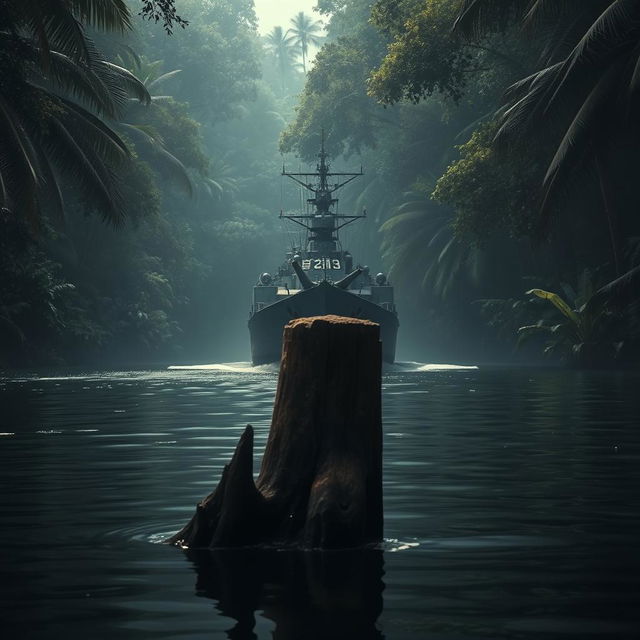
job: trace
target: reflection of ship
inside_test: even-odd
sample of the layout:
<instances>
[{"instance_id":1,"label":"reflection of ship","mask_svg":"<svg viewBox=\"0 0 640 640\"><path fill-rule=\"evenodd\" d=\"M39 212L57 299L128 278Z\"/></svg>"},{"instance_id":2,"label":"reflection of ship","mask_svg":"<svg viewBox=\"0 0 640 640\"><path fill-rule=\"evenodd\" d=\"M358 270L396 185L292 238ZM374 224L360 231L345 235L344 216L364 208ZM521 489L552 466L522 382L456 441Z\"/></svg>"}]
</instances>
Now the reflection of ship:
<instances>
[{"instance_id":1,"label":"reflection of ship","mask_svg":"<svg viewBox=\"0 0 640 640\"><path fill-rule=\"evenodd\" d=\"M291 318L325 315L335 315L367 319L380 324L383 361L394 362L398 321L393 298L393 289L382 272L372 278L367 267L354 266L351 254L342 249L337 233L342 227L366 215L340 215L335 210L338 201L332 194L363 173L336 173L330 171L323 141L316 173L289 173L283 170L283 174L289 177L314 195L306 201L311 209L306 213L280 215L303 227L307 233L304 247L294 248L287 254L287 260L274 275L263 273L254 289L249 325L253 364L261 364L278 361L280 357L283 327ZM329 184L329 178L337 177L337 182Z\"/></svg>"}]
</instances>

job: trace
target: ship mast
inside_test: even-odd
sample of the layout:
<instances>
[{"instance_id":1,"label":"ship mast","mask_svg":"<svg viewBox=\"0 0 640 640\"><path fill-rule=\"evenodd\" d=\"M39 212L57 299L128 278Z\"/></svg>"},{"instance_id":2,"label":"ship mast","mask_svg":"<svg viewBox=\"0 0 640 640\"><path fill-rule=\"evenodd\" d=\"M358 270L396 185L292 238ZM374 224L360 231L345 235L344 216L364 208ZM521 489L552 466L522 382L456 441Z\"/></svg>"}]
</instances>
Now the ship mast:
<instances>
[{"instance_id":1,"label":"ship mast","mask_svg":"<svg viewBox=\"0 0 640 640\"><path fill-rule=\"evenodd\" d=\"M314 210L312 214L288 214L280 213L280 218L286 218L306 228L310 233L308 240L308 248L310 252L336 251L338 239L337 234L338 230L358 219L366 217L366 211L359 215L341 215L332 211L332 207L338 203L338 199L332 196L336 191L363 174L362 167L359 173L331 172L325 149L324 128L321 135L321 149L318 155L319 160L316 166L316 172L291 173L286 171L283 164L282 175L290 178L304 188L313 193L313 197L307 199L307 203L312 206ZM338 177L338 181L330 185L329 178Z\"/></svg>"}]
</instances>

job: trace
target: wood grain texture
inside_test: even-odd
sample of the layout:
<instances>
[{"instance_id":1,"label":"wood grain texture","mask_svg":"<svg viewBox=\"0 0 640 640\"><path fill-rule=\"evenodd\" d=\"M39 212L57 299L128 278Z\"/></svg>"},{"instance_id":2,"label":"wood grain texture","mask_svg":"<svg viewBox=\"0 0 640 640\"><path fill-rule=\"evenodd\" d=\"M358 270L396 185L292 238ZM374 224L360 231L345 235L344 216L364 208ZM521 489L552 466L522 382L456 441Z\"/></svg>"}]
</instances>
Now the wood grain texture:
<instances>
[{"instance_id":1,"label":"wood grain texture","mask_svg":"<svg viewBox=\"0 0 640 640\"><path fill-rule=\"evenodd\" d=\"M167 542L181 546L218 548L264 544L296 545L308 548L333 548L352 547L381 540L383 527L382 490L381 361L381 348L378 325L369 321L335 316L293 319L284 329L282 357L272 422L260 472L254 483L252 471L253 429L249 424L242 436L231 461L225 468L217 488L199 504L191 521Z\"/></svg>"}]
</instances>

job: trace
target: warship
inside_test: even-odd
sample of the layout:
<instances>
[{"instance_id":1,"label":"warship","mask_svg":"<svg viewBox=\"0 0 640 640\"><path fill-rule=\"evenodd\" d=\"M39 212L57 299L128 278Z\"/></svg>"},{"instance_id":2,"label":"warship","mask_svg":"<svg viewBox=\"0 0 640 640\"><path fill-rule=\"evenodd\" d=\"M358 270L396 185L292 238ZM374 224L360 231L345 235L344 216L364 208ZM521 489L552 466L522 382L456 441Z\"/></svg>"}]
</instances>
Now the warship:
<instances>
[{"instance_id":1,"label":"warship","mask_svg":"<svg viewBox=\"0 0 640 640\"><path fill-rule=\"evenodd\" d=\"M262 273L253 289L253 301L248 322L251 345L252 363L256 365L280 361L283 328L291 319L322 315L336 315L370 320L380 325L383 361L394 363L398 322L392 286L383 272L372 277L367 266L355 265L352 254L343 248L339 239L339 231L349 224L366 217L366 211L358 215L342 215L337 212L338 199L334 197L335 192L363 174L362 169L356 173L332 172L324 146L324 133L316 171L311 173L289 173L283 165L282 175L292 179L311 194L305 212L291 214L280 212L280 217L305 228L304 239L300 247L293 246L286 256L285 262L273 273Z\"/></svg>"}]
</instances>

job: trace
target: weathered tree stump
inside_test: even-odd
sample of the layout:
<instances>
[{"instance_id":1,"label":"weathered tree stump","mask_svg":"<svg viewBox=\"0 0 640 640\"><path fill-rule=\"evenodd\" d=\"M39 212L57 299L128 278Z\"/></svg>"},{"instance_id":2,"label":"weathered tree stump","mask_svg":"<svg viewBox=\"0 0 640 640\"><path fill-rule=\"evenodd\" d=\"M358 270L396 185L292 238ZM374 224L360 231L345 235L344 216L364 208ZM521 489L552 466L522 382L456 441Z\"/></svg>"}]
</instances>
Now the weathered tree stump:
<instances>
[{"instance_id":1,"label":"weathered tree stump","mask_svg":"<svg viewBox=\"0 0 640 640\"><path fill-rule=\"evenodd\" d=\"M283 350L272 422L259 476L255 482L252 474L253 428L248 425L229 464L225 466L218 487L199 504L191 521L167 541L178 546L220 548L263 544L298 545L309 548L337 548L357 546L381 540L383 526L382 493L381 350L378 325L369 321L335 316L294 319L284 329Z\"/></svg>"}]
</instances>

